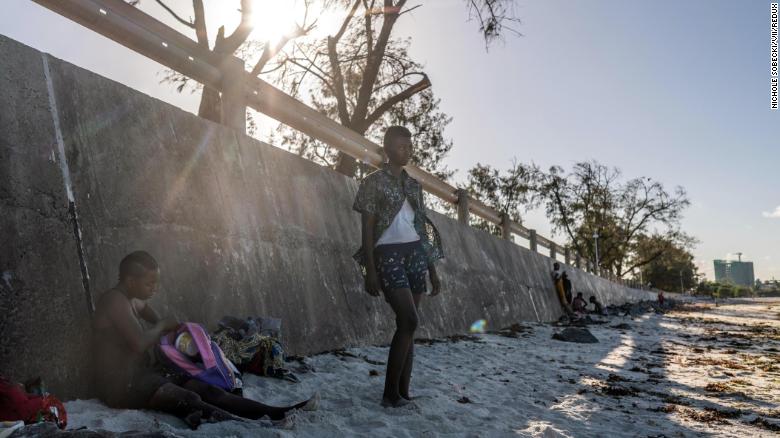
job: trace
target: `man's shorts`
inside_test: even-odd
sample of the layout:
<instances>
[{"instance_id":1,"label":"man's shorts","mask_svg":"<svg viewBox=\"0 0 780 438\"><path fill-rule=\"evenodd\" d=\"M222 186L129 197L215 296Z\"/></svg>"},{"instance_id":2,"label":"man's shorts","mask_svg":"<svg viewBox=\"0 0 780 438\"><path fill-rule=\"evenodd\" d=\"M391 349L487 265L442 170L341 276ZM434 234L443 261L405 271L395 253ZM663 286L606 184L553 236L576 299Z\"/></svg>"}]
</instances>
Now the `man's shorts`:
<instances>
[{"instance_id":1,"label":"man's shorts","mask_svg":"<svg viewBox=\"0 0 780 438\"><path fill-rule=\"evenodd\" d=\"M126 397L123 404L125 408L134 409L143 409L149 407L149 402L158 389L169 382L182 387L190 378L181 374L169 372L160 365L147 368L142 368L136 371L127 387Z\"/></svg>"},{"instance_id":2,"label":"man's shorts","mask_svg":"<svg viewBox=\"0 0 780 438\"><path fill-rule=\"evenodd\" d=\"M420 241L406 243L382 245L375 247L375 257L376 269L382 290L386 294L393 290L408 288L414 294L421 294L427 291L426 275L428 270L427 258Z\"/></svg>"}]
</instances>

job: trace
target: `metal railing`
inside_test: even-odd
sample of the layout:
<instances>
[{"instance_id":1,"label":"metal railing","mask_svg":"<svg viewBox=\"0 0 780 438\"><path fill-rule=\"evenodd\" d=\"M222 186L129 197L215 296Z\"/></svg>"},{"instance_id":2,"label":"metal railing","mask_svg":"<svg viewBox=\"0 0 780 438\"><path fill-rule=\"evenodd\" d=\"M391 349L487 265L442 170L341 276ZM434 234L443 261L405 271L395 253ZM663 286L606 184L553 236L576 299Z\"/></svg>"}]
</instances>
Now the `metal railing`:
<instances>
[{"instance_id":1,"label":"metal railing","mask_svg":"<svg viewBox=\"0 0 780 438\"><path fill-rule=\"evenodd\" d=\"M380 167L382 160L381 147L353 131L330 119L259 78L250 75L244 70L243 61L235 57L220 58L212 52L201 47L193 40L121 0L31 0L159 63L199 82L219 90L223 93L223 123L236 129L244 130L246 105L313 138L374 167ZM593 264L588 260L517 222L508 220L504 215L426 171L410 165L406 167L409 174L420 182L426 191L458 208L458 219L465 224L469 224L469 215L473 214L500 227L504 238L510 240L515 235L528 240L530 250L537 251L539 246L547 247L552 258L563 255L565 264L573 264L579 268L593 272Z\"/></svg>"}]
</instances>

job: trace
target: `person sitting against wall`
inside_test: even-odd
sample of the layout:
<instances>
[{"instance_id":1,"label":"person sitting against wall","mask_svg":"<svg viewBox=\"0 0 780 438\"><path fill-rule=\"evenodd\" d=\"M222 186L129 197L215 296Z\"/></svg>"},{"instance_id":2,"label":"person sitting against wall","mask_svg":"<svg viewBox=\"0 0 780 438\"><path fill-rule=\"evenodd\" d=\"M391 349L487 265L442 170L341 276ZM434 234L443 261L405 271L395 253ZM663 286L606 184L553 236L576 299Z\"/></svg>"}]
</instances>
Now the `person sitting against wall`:
<instances>
[{"instance_id":1,"label":"person sitting against wall","mask_svg":"<svg viewBox=\"0 0 780 438\"><path fill-rule=\"evenodd\" d=\"M124 257L119 266L119 283L101 296L97 303L93 320L95 356L96 386L99 398L110 407L125 409L150 409L171 413L185 420L190 427L196 427L202 421L240 420L244 418L257 419L267 416L274 420L285 419L285 414L295 409L316 409L317 396L292 406L273 407L229 393L215 386L184 376L174 375L164 369L155 359L154 348L162 335L177 328L180 322L170 318L161 318L147 301L156 294L160 277L160 269L155 259L145 251L136 251ZM144 322L150 324L152 328L145 328Z\"/></svg>"},{"instance_id":2,"label":"person sitting against wall","mask_svg":"<svg viewBox=\"0 0 780 438\"><path fill-rule=\"evenodd\" d=\"M592 312L593 314L602 315L606 315L606 310L604 306L598 301L596 297L592 295L592 296L589 297L589 301L592 305L593 303L594 308Z\"/></svg>"},{"instance_id":3,"label":"person sitting against wall","mask_svg":"<svg viewBox=\"0 0 780 438\"><path fill-rule=\"evenodd\" d=\"M576 297L574 299L572 305L574 313L582 314L586 313L587 304L584 299L582 292L578 292Z\"/></svg>"},{"instance_id":4,"label":"person sitting against wall","mask_svg":"<svg viewBox=\"0 0 780 438\"><path fill-rule=\"evenodd\" d=\"M432 288L431 297L440 293L440 281L433 262L443 257L443 253L438 232L426 215L422 187L420 183L408 175L404 169L411 157L413 148L410 131L406 127L392 126L385 131L383 145L387 160L380 169L366 176L360 185L352 208L361 214L362 232L362 245L354 257L361 267L365 276L365 289L371 296L379 296L380 289L396 316L396 328L389 351L382 403L383 407L397 407L405 405L412 399L409 390L413 361L413 336L418 324L418 310L422 296L427 290L426 276L430 277Z\"/></svg>"}]
</instances>

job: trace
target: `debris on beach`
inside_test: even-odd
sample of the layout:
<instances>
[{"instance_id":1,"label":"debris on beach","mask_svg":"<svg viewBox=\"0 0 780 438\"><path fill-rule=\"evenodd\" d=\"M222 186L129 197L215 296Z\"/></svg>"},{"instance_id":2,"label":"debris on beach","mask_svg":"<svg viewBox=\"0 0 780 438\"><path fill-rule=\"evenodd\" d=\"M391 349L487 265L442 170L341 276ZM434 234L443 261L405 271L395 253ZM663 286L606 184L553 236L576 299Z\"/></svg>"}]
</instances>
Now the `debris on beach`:
<instances>
[{"instance_id":1,"label":"debris on beach","mask_svg":"<svg viewBox=\"0 0 780 438\"><path fill-rule=\"evenodd\" d=\"M417 340L412 385L414 409L384 410L380 406L385 365L371 365L385 361L387 346L362 347L290 360L318 371L300 374L299 385L250 375L245 383L245 395L270 404L283 404L298 400L315 389L322 392L322 410L295 414L294 430L262 427L252 423L229 422L204 424L192 432L181 420L169 415L147 411L113 410L94 399L67 402L71 435L51 435L57 437L117 437L122 432L135 430L134 436L197 438L215 436L254 437L384 436L399 435L435 437L464 435L538 437L665 436L777 436L780 426L780 342L771 335L780 327L775 311L767 311L765 302L735 304L725 301L717 309L708 302L697 302L656 314L653 307L629 320L613 315L609 324L578 327L520 323L492 332ZM550 342L553 333L584 330L599 341L582 346L567 342ZM728 343L735 340L749 345L737 349ZM597 427L583 426L582 413Z\"/></svg>"},{"instance_id":2,"label":"debris on beach","mask_svg":"<svg viewBox=\"0 0 780 438\"><path fill-rule=\"evenodd\" d=\"M554 333L551 338L565 342L582 343L599 343L598 339L587 329L581 328L575 328L569 327L558 333Z\"/></svg>"}]
</instances>

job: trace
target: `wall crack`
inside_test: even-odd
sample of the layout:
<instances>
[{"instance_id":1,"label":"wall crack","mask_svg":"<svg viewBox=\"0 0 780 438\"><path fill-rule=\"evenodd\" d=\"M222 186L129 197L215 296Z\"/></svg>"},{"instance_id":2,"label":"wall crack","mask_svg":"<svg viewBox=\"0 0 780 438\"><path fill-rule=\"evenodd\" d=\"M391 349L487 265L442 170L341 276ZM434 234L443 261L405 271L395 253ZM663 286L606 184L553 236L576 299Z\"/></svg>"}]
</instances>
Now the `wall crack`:
<instances>
[{"instance_id":1,"label":"wall crack","mask_svg":"<svg viewBox=\"0 0 780 438\"><path fill-rule=\"evenodd\" d=\"M56 98L49 65L47 54L41 53L45 78L47 86L49 104L53 122L57 147L57 154L60 164L64 187L68 201L68 208L73 224L73 230L76 241L77 250L82 280L82 284L88 309L90 315L94 314L94 301L91 292L89 282L89 274L86 261L82 239L82 235L79 218L72 186L70 172L65 151L64 143L56 101Z\"/></svg>"}]
</instances>

